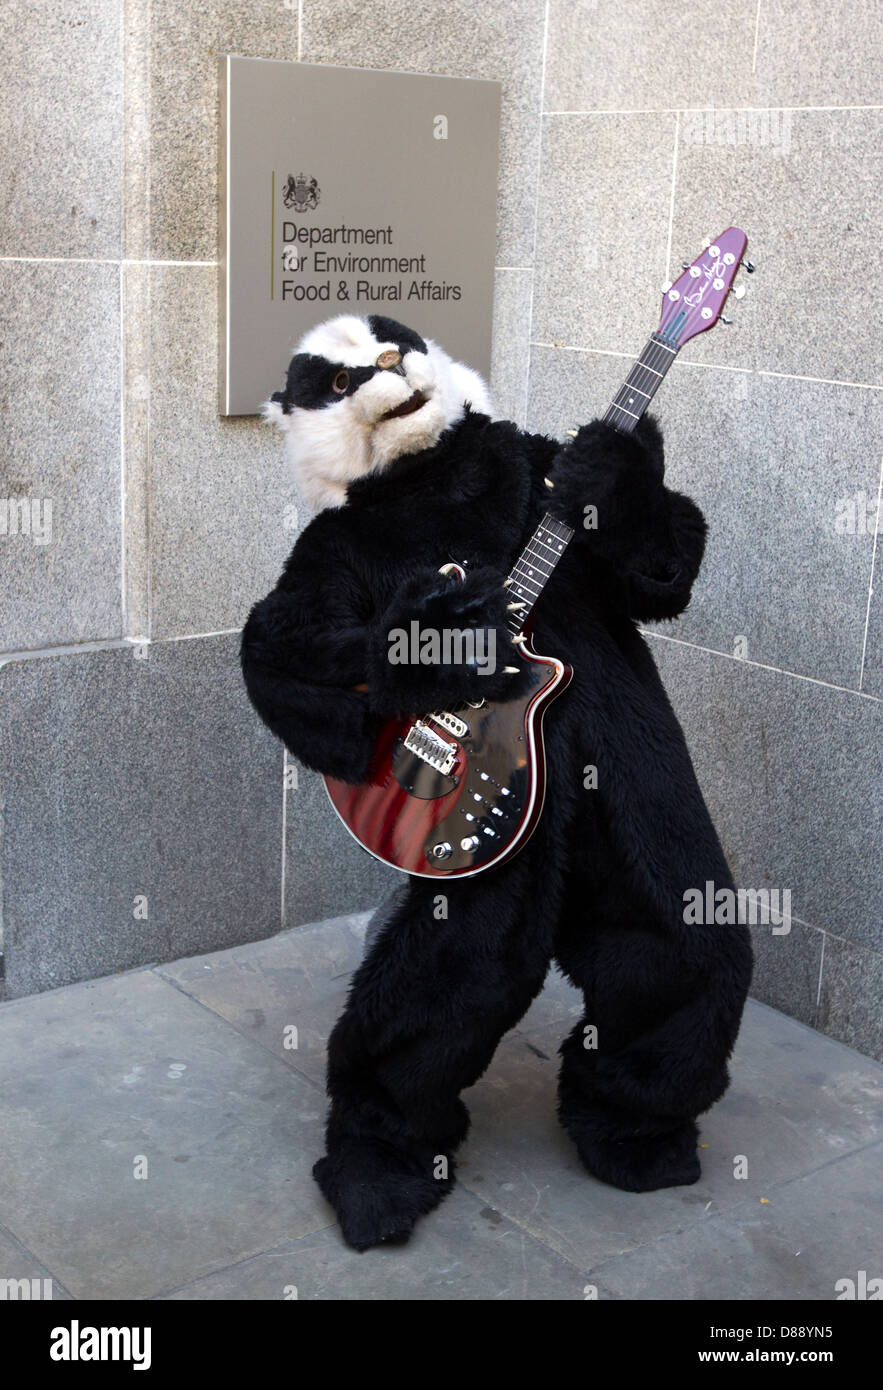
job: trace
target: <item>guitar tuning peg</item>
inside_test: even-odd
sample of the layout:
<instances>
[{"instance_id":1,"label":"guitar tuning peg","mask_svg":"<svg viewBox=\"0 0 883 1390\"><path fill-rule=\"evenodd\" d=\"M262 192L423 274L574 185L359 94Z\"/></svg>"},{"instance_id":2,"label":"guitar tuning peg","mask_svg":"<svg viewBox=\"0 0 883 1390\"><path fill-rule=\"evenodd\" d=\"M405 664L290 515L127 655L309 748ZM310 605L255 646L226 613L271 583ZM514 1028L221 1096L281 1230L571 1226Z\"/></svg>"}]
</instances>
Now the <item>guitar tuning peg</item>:
<instances>
[{"instance_id":1,"label":"guitar tuning peg","mask_svg":"<svg viewBox=\"0 0 883 1390\"><path fill-rule=\"evenodd\" d=\"M711 244L711 237L705 237L702 242L702 246L703 250L707 249Z\"/></svg>"},{"instance_id":2,"label":"guitar tuning peg","mask_svg":"<svg viewBox=\"0 0 883 1390\"><path fill-rule=\"evenodd\" d=\"M742 259L740 263L743 268L749 273L753 273L756 268L756 264L746 259Z\"/></svg>"},{"instance_id":3,"label":"guitar tuning peg","mask_svg":"<svg viewBox=\"0 0 883 1390\"><path fill-rule=\"evenodd\" d=\"M685 270L689 269L692 263L688 262L682 262L681 265L682 269Z\"/></svg>"},{"instance_id":4,"label":"guitar tuning peg","mask_svg":"<svg viewBox=\"0 0 883 1390\"><path fill-rule=\"evenodd\" d=\"M732 324L733 320L725 315L720 315L720 322L727 325Z\"/></svg>"},{"instance_id":5,"label":"guitar tuning peg","mask_svg":"<svg viewBox=\"0 0 883 1390\"><path fill-rule=\"evenodd\" d=\"M662 293L665 294L671 289L673 282L671 281L666 281L662 283L661 288Z\"/></svg>"},{"instance_id":6,"label":"guitar tuning peg","mask_svg":"<svg viewBox=\"0 0 883 1390\"><path fill-rule=\"evenodd\" d=\"M738 300L744 298L747 292L745 287L740 285L734 288L733 293L734 297Z\"/></svg>"}]
</instances>

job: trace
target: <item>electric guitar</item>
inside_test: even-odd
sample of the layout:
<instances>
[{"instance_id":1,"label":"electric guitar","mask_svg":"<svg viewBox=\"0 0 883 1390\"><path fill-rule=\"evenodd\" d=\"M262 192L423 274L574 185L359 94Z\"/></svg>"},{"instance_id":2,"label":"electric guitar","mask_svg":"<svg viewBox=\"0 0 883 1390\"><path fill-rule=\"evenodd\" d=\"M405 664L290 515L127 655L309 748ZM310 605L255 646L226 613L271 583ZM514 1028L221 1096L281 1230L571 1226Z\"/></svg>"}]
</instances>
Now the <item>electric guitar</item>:
<instances>
[{"instance_id":1,"label":"electric guitar","mask_svg":"<svg viewBox=\"0 0 883 1390\"><path fill-rule=\"evenodd\" d=\"M542 726L546 710L572 679L572 669L561 660L536 653L530 643L530 614L572 537L573 530L547 513L535 530L504 584L511 595L509 627L531 672L531 688L519 699L474 704L388 721L379 736L367 781L356 786L327 776L324 781L333 806L354 837L375 857L412 875L438 879L474 876L506 861L524 846L538 823L545 797L545 761ZM705 249L673 284L664 286L661 319L603 418L623 434L633 431L683 345L718 322L740 264L750 271L755 267L743 258L748 239L740 229L731 226ZM441 570L465 577L461 566L447 564Z\"/></svg>"}]
</instances>

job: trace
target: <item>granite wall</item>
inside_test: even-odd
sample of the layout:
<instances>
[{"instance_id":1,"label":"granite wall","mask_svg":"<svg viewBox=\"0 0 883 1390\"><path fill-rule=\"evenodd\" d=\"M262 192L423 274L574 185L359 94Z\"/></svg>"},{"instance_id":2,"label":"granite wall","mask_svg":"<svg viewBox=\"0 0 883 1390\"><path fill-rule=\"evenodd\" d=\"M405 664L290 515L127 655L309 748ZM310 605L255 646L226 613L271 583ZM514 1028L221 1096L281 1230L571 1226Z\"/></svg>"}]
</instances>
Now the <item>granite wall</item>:
<instances>
[{"instance_id":1,"label":"granite wall","mask_svg":"<svg viewBox=\"0 0 883 1390\"><path fill-rule=\"evenodd\" d=\"M697 255L703 240L735 222L747 231L756 274L739 276L747 294L730 311L734 321L688 343L656 401L665 430L670 483L699 500L711 526L705 565L686 616L651 630L649 641L684 727L732 868L741 886L791 891L791 932L756 927L756 997L867 1052L883 1055L880 792L883 679L883 585L873 583L881 478L881 349L879 284L866 259L879 240L883 10L858 0L735 0L721 16L667 0L551 0L546 18L536 250L532 263L533 308L525 417L530 426L557 432L603 409L656 321L659 287Z\"/></svg>"},{"instance_id":2,"label":"granite wall","mask_svg":"<svg viewBox=\"0 0 883 1390\"><path fill-rule=\"evenodd\" d=\"M0 105L7 150L0 201L1 523L14 509L20 534L0 534L4 602L0 614L0 882L7 989L10 996L240 941L374 902L397 877L361 854L333 821L316 778L292 766L250 711L238 680L236 636L252 601L270 587L294 538L284 528L293 496L274 436L254 419L220 420L216 412L216 58L222 52L492 78L503 82L493 385L501 412L557 434L602 408L655 321L659 283L729 221L745 225L759 269L733 325L687 348L660 397L673 481L696 494L713 524L708 560L689 615L650 639L684 724L735 871L744 884L792 889L794 921L787 936L758 930L758 997L869 1052L881 1049L873 1014L882 974L874 734L883 697L883 614L872 587L879 477L880 348L870 301L879 213L879 97L872 80L881 13L870 5L734 0L723 22L673 0L577 0L351 4L348 0L75 0L69 7L10 0L4 11L7 64Z\"/></svg>"}]
</instances>

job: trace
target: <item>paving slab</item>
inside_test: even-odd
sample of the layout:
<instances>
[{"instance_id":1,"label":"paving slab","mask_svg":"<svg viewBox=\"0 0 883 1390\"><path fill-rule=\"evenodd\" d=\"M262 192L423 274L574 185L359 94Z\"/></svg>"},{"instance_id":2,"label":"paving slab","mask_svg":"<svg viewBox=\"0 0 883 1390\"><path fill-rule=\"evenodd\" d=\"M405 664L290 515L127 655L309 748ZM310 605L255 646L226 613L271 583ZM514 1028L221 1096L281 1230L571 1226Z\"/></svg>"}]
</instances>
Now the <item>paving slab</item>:
<instances>
[{"instance_id":1,"label":"paving slab","mask_svg":"<svg viewBox=\"0 0 883 1390\"><path fill-rule=\"evenodd\" d=\"M61 1301L70 1300L70 1294L39 1260L6 1230L0 1228L0 1301Z\"/></svg>"},{"instance_id":2,"label":"paving slab","mask_svg":"<svg viewBox=\"0 0 883 1390\"><path fill-rule=\"evenodd\" d=\"M479 1300L486 1301L583 1299L588 1276L464 1189L458 1189L429 1218L420 1223L407 1247L377 1249L360 1257L344 1245L336 1226L212 1275L167 1295L174 1300L212 1299L385 1300Z\"/></svg>"},{"instance_id":3,"label":"paving slab","mask_svg":"<svg viewBox=\"0 0 883 1390\"><path fill-rule=\"evenodd\" d=\"M860 1269L871 1279L883 1268L883 1193L879 1182L882 1151L879 1145L834 1161L815 1172L772 1189L768 1199L742 1203L731 1212L670 1235L598 1267L588 1275L600 1298L655 1300L684 1299L831 1301L844 1291L840 1280L850 1279L858 1285Z\"/></svg>"},{"instance_id":4,"label":"paving slab","mask_svg":"<svg viewBox=\"0 0 883 1390\"><path fill-rule=\"evenodd\" d=\"M730 1064L731 1086L725 1097L701 1122L706 1127L718 1113L726 1115L735 1153L743 1150L749 1135L755 1144L775 1134L776 1162L787 1153L789 1162L814 1166L883 1138L883 1069L874 1060L750 998ZM580 1016L579 995L558 975L551 974L545 989L512 1036L520 1035L557 1065L557 1047ZM546 1007L555 1014L545 1021Z\"/></svg>"},{"instance_id":5,"label":"paving slab","mask_svg":"<svg viewBox=\"0 0 883 1390\"><path fill-rule=\"evenodd\" d=\"M177 961L157 968L158 973L279 1058L324 1087L327 1038L343 1006L349 979L363 956L365 931L371 914L363 912L287 931L261 942Z\"/></svg>"},{"instance_id":6,"label":"paving slab","mask_svg":"<svg viewBox=\"0 0 883 1390\"><path fill-rule=\"evenodd\" d=\"M79 1298L142 1298L329 1224L308 1172L321 1145L322 1097L317 1088L149 970L7 1003L0 1008L0 1054L7 1060L0 1086L0 1221Z\"/></svg>"},{"instance_id":7,"label":"paving slab","mask_svg":"<svg viewBox=\"0 0 883 1390\"><path fill-rule=\"evenodd\" d=\"M881 1132L881 1069L873 1062L757 1004L750 1003L733 1067L733 1084L724 1099L700 1120L703 1174L695 1186L635 1195L600 1184L584 1172L572 1143L558 1125L555 1113L560 1026L511 1033L502 1043L488 1072L464 1097L473 1118L457 1174L462 1184L580 1267L590 1267L613 1254L622 1254L741 1206L749 1195L759 1201L775 1186L879 1139ZM820 1044L817 1064L813 1054L816 1040Z\"/></svg>"}]
</instances>

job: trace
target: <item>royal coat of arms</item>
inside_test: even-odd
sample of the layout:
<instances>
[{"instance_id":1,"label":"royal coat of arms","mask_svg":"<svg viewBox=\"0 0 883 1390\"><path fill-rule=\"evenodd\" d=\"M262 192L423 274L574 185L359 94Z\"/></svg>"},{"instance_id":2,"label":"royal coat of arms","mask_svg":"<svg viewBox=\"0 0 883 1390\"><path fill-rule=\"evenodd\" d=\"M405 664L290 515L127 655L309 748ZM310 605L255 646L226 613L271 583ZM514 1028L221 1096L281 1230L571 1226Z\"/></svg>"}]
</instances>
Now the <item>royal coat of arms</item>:
<instances>
[{"instance_id":1,"label":"royal coat of arms","mask_svg":"<svg viewBox=\"0 0 883 1390\"><path fill-rule=\"evenodd\" d=\"M303 213L309 210L315 210L320 200L320 190L315 178L308 178L303 172L295 176L289 175L283 194L283 199L285 206L299 213Z\"/></svg>"}]
</instances>

